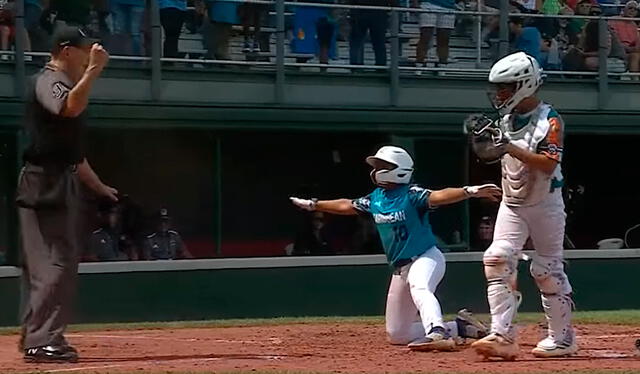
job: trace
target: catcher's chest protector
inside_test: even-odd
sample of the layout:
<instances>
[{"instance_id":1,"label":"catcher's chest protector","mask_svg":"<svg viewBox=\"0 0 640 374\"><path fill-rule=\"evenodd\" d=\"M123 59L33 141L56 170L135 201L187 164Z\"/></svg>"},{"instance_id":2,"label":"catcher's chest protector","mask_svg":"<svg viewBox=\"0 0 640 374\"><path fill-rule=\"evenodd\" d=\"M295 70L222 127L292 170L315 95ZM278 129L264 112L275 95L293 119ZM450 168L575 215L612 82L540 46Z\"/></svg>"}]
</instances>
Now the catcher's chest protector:
<instances>
[{"instance_id":1,"label":"catcher's chest protector","mask_svg":"<svg viewBox=\"0 0 640 374\"><path fill-rule=\"evenodd\" d=\"M551 185L553 179L563 180L559 163L551 176L543 172L529 167L521 161L507 153L501 159L502 174L503 201L510 206L530 206L541 202L549 193L553 192ZM514 130L511 115L507 115L503 117L500 124L503 130L509 134L512 144L537 154L539 144L545 139L550 128L548 116L552 106L542 102L531 116L528 124L518 130Z\"/></svg>"}]
</instances>

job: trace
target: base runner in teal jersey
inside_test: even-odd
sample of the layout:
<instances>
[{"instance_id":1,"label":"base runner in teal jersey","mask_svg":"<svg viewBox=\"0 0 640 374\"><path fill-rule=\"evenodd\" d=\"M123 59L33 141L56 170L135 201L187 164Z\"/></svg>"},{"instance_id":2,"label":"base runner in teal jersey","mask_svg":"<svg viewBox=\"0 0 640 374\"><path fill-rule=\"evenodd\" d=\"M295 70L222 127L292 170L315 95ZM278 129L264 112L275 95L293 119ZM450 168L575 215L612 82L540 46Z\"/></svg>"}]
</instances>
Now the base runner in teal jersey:
<instances>
[{"instance_id":1,"label":"base runner in teal jersey","mask_svg":"<svg viewBox=\"0 0 640 374\"><path fill-rule=\"evenodd\" d=\"M367 157L366 162L372 167L371 178L376 187L369 195L356 199L342 199L326 201L311 200L291 197L292 203L305 210L345 215L368 214L373 216L389 264L393 270L386 305L386 327L389 343L407 345L414 350L451 350L455 348L457 338L481 338L487 334L487 327L465 310L460 311L455 321L444 323L439 302L434 294L444 275L446 266L444 256L436 246L436 242L429 220L429 211L436 207L451 204L475 197L499 201L502 192L496 185L468 186L461 188L448 188L432 191L411 183L414 161L404 149L393 146L384 146L373 156Z\"/></svg>"}]
</instances>

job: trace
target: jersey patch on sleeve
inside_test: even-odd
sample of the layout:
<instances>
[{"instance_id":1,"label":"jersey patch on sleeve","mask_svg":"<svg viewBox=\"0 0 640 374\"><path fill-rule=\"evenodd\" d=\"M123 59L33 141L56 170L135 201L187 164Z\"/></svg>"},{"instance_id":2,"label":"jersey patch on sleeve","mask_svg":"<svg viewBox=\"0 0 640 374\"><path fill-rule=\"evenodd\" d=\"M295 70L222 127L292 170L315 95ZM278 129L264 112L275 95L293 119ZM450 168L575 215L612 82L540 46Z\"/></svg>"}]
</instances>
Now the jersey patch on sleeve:
<instances>
[{"instance_id":1,"label":"jersey patch on sleeve","mask_svg":"<svg viewBox=\"0 0 640 374\"><path fill-rule=\"evenodd\" d=\"M541 154L542 154L549 158L560 162L562 158L563 148L563 126L561 120L557 117L552 117L548 119L550 126L549 131L545 140L541 144L539 148Z\"/></svg>"},{"instance_id":2,"label":"jersey patch on sleeve","mask_svg":"<svg viewBox=\"0 0 640 374\"><path fill-rule=\"evenodd\" d=\"M59 100L64 99L67 95L70 90L64 83L60 82L55 82L52 86L52 97Z\"/></svg>"}]
</instances>

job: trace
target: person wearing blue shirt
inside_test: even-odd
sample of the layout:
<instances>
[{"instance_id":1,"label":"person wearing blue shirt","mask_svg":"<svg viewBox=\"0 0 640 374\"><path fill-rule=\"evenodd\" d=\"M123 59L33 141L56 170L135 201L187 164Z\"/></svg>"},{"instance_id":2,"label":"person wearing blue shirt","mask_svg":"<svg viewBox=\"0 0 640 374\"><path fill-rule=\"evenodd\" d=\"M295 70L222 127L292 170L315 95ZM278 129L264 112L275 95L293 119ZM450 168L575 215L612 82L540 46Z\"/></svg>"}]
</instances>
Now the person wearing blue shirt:
<instances>
[{"instance_id":1,"label":"person wearing blue shirt","mask_svg":"<svg viewBox=\"0 0 640 374\"><path fill-rule=\"evenodd\" d=\"M137 56L142 55L141 25L143 18L145 7L144 0L111 0L111 9L113 17L114 34L127 39L127 40L121 40L118 47L122 47L123 53L128 54L130 53Z\"/></svg>"},{"instance_id":2,"label":"person wearing blue shirt","mask_svg":"<svg viewBox=\"0 0 640 374\"><path fill-rule=\"evenodd\" d=\"M535 58L539 64L543 65L543 61L541 61L541 57L542 37L540 32L536 27L524 26L524 19L521 17L512 17L509 21L510 30L514 37L513 52L523 52Z\"/></svg>"},{"instance_id":3,"label":"person wearing blue shirt","mask_svg":"<svg viewBox=\"0 0 640 374\"><path fill-rule=\"evenodd\" d=\"M158 0L158 3L160 11L161 24L164 30L165 38L163 48L163 56L166 57L175 58L179 57L178 46L178 42L179 38L185 18L187 5L185 0Z\"/></svg>"},{"instance_id":4,"label":"person wearing blue shirt","mask_svg":"<svg viewBox=\"0 0 640 374\"><path fill-rule=\"evenodd\" d=\"M368 195L354 200L344 199L322 201L290 197L292 203L305 210L344 215L369 214L373 217L389 264L394 269L388 292L385 317L388 340L393 344L407 344L411 350L451 350L455 348L454 336L477 338L484 337L488 329L465 310L460 311L457 320L444 323L439 302L434 293L445 272L445 258L436 245L436 240L429 221L429 211L436 207L455 203L472 197L487 198L497 202L501 195L500 189L492 184L459 188L448 188L433 191L410 183L413 172L413 159L404 149L393 146L384 146L373 156L368 157L366 161L373 169L370 175L377 188ZM416 321L417 314L421 318Z\"/></svg>"}]
</instances>

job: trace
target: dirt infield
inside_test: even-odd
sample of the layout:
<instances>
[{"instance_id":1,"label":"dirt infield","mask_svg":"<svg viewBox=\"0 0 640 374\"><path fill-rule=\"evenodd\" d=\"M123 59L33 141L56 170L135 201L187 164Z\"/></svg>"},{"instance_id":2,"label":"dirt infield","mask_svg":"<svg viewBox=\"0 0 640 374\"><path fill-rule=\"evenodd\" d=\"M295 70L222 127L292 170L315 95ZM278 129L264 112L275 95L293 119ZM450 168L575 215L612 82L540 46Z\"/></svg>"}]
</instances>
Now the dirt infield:
<instances>
[{"instance_id":1,"label":"dirt infield","mask_svg":"<svg viewBox=\"0 0 640 374\"><path fill-rule=\"evenodd\" d=\"M516 362L483 361L467 347L455 352L438 353L412 352L405 347L388 345L385 340L384 327L379 323L329 323L325 324L294 324L274 326L211 328L160 329L69 333L67 339L81 351L81 361L76 364L30 365L23 363L16 347L18 336L0 336L0 371L11 373L41 371L54 373L145 371L161 372L182 371L196 372L207 371L325 371L345 373L381 373L430 371L458 373L463 372L517 372L556 371L590 369L607 370L640 370L640 359L635 356L633 344L640 335L640 327L593 325L578 325L577 330L581 350L577 356L563 359L536 359L529 352L542 333L537 326L529 325L521 329L521 355Z\"/></svg>"}]
</instances>

